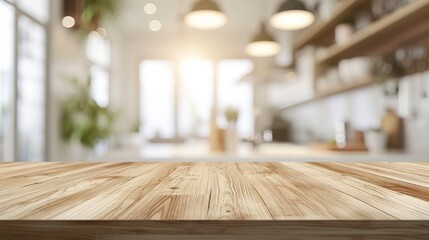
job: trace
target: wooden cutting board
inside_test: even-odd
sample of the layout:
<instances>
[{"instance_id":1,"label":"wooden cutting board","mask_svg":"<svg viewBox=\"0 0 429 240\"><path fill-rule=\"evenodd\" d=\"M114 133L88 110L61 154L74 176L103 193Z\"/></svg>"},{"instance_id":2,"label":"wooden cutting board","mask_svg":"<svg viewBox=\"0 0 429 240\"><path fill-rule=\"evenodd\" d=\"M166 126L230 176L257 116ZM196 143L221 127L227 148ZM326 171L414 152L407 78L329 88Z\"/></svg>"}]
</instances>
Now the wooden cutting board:
<instances>
[{"instance_id":1,"label":"wooden cutting board","mask_svg":"<svg viewBox=\"0 0 429 240\"><path fill-rule=\"evenodd\" d=\"M403 120L391 109L387 109L381 120L381 130L386 134L388 139L387 140L388 149L396 150L400 150L403 149Z\"/></svg>"}]
</instances>

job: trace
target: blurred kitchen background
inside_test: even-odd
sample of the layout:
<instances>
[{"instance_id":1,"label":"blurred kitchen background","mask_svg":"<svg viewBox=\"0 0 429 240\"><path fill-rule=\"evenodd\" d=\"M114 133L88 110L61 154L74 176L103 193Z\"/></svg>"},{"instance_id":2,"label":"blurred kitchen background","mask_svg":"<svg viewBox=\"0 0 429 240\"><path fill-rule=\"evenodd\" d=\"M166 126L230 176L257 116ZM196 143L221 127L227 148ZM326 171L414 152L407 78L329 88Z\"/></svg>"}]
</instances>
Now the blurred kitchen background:
<instances>
[{"instance_id":1,"label":"blurred kitchen background","mask_svg":"<svg viewBox=\"0 0 429 240\"><path fill-rule=\"evenodd\" d=\"M423 0L160 0L0 0L0 161L42 162L47 161L320 161L429 161L429 1Z\"/></svg>"}]
</instances>

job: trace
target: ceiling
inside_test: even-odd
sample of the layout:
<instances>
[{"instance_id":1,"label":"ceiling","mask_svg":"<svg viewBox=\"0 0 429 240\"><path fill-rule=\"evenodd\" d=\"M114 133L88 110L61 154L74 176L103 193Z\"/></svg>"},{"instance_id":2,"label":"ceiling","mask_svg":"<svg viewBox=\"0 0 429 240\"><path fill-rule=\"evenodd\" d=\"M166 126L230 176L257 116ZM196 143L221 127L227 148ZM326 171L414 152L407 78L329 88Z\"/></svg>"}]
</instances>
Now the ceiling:
<instances>
[{"instance_id":1,"label":"ceiling","mask_svg":"<svg viewBox=\"0 0 429 240\"><path fill-rule=\"evenodd\" d=\"M165 50L167 56L174 49L183 48L183 45L174 46L179 42L185 42L190 46L186 46L187 51L204 52L209 52L205 55L236 56L246 56L244 52L244 47L256 33L260 26L261 19L268 19L275 11L283 0L216 0L222 9L228 16L228 22L226 26L220 29L214 30L198 30L192 29L184 25L181 20L185 14L189 11L196 0L119 0L122 4L121 11L114 24L121 34L124 42L127 45L142 49L142 55L158 56ZM283 46L282 51L284 52L278 56L285 59L280 61L290 62L292 41L295 32L288 32L276 30L271 28L270 31ZM158 32L152 32L148 27L150 20L159 20L162 24L162 29ZM144 6L148 3L154 3L157 7L157 11L154 15L149 15L144 12ZM317 0L307 0L310 7ZM195 50L188 50L192 48Z\"/></svg>"},{"instance_id":2,"label":"ceiling","mask_svg":"<svg viewBox=\"0 0 429 240\"><path fill-rule=\"evenodd\" d=\"M159 34L178 32L179 30L194 31L182 25L180 21L187 12L191 9L192 5L196 0L120 0L123 4L119 18L117 19L120 27L124 34L135 35L157 34L149 30L148 24L152 20L160 20L163 26ZM275 11L282 0L216 0L227 15L229 19L228 24L222 29L212 31L220 33L235 33L250 34L256 31L259 26L259 22L263 19L267 19ZM146 3L153 3L157 6L158 10L155 14L151 15L145 14L143 10Z\"/></svg>"}]
</instances>

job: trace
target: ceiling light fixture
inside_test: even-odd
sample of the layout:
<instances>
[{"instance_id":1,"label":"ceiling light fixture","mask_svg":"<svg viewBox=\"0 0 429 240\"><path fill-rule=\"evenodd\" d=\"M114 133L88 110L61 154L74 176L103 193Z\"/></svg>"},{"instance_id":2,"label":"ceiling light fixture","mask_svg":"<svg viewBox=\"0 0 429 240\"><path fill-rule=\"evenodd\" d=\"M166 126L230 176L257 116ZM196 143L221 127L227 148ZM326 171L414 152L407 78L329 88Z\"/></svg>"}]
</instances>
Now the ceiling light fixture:
<instances>
[{"instance_id":1,"label":"ceiling light fixture","mask_svg":"<svg viewBox=\"0 0 429 240\"><path fill-rule=\"evenodd\" d=\"M265 23L262 23L260 29L258 33L246 47L245 50L246 54L247 54L254 57L271 57L276 55L280 53L281 47L279 43L275 41L273 37L267 32L266 28Z\"/></svg>"},{"instance_id":2,"label":"ceiling light fixture","mask_svg":"<svg viewBox=\"0 0 429 240\"><path fill-rule=\"evenodd\" d=\"M157 6L155 4L151 3L147 3L144 7L144 12L149 15L155 14L157 11Z\"/></svg>"},{"instance_id":3,"label":"ceiling light fixture","mask_svg":"<svg viewBox=\"0 0 429 240\"><path fill-rule=\"evenodd\" d=\"M311 25L315 21L315 17L313 13L307 9L303 2L299 0L285 0L280 6L277 12L271 17L270 22L271 26L278 29L285 30L296 30L305 28Z\"/></svg>"},{"instance_id":4,"label":"ceiling light fixture","mask_svg":"<svg viewBox=\"0 0 429 240\"><path fill-rule=\"evenodd\" d=\"M85 7L85 1L83 0L74 0L72 1L63 1L61 20L62 25L66 28L71 29L77 29L79 28L81 23L80 21L82 14L83 11Z\"/></svg>"},{"instance_id":5,"label":"ceiling light fixture","mask_svg":"<svg viewBox=\"0 0 429 240\"><path fill-rule=\"evenodd\" d=\"M227 22L227 17L221 10L218 4L211 0L199 0L195 4L192 9L185 17L185 23L189 26L193 28L200 29L205 29L207 30L220 28L224 26Z\"/></svg>"},{"instance_id":6,"label":"ceiling light fixture","mask_svg":"<svg viewBox=\"0 0 429 240\"><path fill-rule=\"evenodd\" d=\"M74 18L70 16L65 16L62 20L62 25L66 28L72 28L76 25L76 21L75 18Z\"/></svg>"},{"instance_id":7,"label":"ceiling light fixture","mask_svg":"<svg viewBox=\"0 0 429 240\"><path fill-rule=\"evenodd\" d=\"M149 25L149 29L152 31L156 32L161 30L162 27L162 23L158 20L154 20L150 21Z\"/></svg>"}]
</instances>

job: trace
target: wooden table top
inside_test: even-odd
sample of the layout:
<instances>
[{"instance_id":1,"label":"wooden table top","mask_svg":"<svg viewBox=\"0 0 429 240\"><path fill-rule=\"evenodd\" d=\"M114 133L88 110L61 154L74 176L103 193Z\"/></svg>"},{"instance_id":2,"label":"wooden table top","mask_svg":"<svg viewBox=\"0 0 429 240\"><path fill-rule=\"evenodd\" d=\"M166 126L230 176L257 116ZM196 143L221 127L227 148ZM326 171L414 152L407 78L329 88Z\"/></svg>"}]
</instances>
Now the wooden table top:
<instances>
[{"instance_id":1,"label":"wooden table top","mask_svg":"<svg viewBox=\"0 0 429 240\"><path fill-rule=\"evenodd\" d=\"M72 163L1 163L0 168L0 220L191 220L387 220L429 220L429 163L423 163Z\"/></svg>"}]
</instances>

